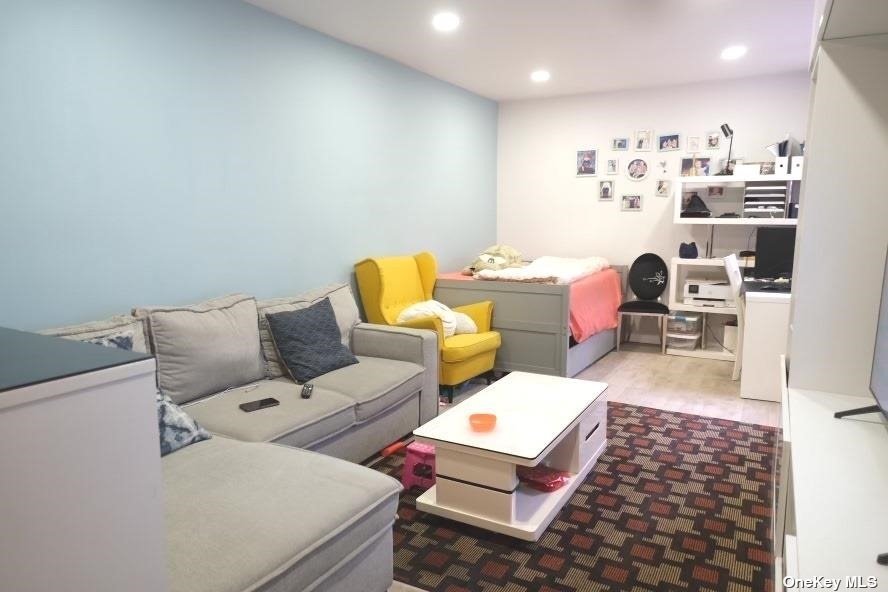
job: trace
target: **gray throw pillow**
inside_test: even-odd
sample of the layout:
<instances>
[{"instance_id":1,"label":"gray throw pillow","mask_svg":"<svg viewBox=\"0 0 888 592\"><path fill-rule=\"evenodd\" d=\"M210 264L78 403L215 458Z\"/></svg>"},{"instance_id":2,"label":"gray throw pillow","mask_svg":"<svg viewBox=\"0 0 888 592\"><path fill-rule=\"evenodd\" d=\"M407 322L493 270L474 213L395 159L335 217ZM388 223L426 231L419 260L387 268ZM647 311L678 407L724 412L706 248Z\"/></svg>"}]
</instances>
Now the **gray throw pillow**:
<instances>
[{"instance_id":1,"label":"gray throw pillow","mask_svg":"<svg viewBox=\"0 0 888 592\"><path fill-rule=\"evenodd\" d=\"M294 380L301 383L310 381L317 377L337 369L353 364L358 363L357 359L341 341L341 336L330 300L326 298L306 308L266 315L277 353Z\"/></svg>"},{"instance_id":2,"label":"gray throw pillow","mask_svg":"<svg viewBox=\"0 0 888 592\"><path fill-rule=\"evenodd\" d=\"M160 442L161 457L196 442L210 439L210 434L167 396L158 392L156 397Z\"/></svg>"}]
</instances>

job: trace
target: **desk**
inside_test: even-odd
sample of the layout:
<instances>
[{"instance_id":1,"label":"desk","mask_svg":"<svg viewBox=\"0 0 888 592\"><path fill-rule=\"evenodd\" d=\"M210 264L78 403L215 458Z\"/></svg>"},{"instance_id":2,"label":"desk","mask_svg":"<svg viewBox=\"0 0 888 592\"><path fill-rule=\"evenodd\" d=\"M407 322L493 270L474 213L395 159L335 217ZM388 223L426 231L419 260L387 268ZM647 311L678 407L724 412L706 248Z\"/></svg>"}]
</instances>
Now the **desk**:
<instances>
[{"instance_id":1,"label":"desk","mask_svg":"<svg viewBox=\"0 0 888 592\"><path fill-rule=\"evenodd\" d=\"M744 295L746 305L745 312L740 397L781 402L781 385L779 369L780 356L786 354L790 316L791 293L785 292L747 290Z\"/></svg>"}]
</instances>

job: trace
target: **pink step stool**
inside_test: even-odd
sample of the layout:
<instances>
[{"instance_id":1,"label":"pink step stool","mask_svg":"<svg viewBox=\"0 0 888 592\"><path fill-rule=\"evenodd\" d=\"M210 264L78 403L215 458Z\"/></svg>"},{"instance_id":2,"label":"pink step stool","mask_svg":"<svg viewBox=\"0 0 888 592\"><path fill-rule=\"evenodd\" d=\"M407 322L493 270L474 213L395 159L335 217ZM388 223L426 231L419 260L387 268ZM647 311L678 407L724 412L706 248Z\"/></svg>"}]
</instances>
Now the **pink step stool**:
<instances>
[{"instance_id":1,"label":"pink step stool","mask_svg":"<svg viewBox=\"0 0 888 592\"><path fill-rule=\"evenodd\" d=\"M415 441L407 446L401 482L404 488L409 490L413 485L428 489L435 483L435 446Z\"/></svg>"}]
</instances>

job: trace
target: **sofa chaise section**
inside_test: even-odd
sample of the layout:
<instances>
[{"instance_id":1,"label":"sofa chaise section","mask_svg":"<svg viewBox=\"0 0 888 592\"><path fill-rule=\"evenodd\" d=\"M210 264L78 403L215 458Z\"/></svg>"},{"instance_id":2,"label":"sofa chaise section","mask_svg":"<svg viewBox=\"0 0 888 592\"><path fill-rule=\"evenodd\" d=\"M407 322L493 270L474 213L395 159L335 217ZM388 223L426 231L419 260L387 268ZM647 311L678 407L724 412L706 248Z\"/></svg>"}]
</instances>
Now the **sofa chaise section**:
<instances>
[{"instance_id":1,"label":"sofa chaise section","mask_svg":"<svg viewBox=\"0 0 888 592\"><path fill-rule=\"evenodd\" d=\"M322 590L383 592L391 584L392 524L396 514L400 484L390 477L354 464L308 451L264 443L246 443L218 436L163 457L163 467L172 592L269 592Z\"/></svg>"}]
</instances>

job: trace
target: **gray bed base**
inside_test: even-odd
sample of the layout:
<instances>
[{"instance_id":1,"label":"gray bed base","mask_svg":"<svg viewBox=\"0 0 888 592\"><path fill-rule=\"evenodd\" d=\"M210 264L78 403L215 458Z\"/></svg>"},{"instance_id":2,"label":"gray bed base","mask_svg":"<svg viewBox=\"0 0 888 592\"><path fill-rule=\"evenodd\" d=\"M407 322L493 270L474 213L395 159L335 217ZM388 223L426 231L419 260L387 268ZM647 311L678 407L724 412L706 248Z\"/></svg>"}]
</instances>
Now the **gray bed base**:
<instances>
[{"instance_id":1,"label":"gray bed base","mask_svg":"<svg viewBox=\"0 0 888 592\"><path fill-rule=\"evenodd\" d=\"M476 280L458 280L437 278L434 295L435 299L451 307L487 300L494 301L492 328L501 333L502 345L496 356L495 371L522 371L568 377L573 377L616 347L616 329L603 331L571 347L569 324L570 285L557 285ZM613 266L625 278L625 268Z\"/></svg>"}]
</instances>

